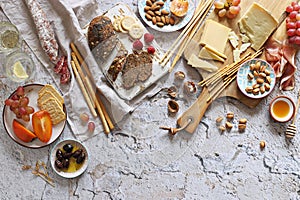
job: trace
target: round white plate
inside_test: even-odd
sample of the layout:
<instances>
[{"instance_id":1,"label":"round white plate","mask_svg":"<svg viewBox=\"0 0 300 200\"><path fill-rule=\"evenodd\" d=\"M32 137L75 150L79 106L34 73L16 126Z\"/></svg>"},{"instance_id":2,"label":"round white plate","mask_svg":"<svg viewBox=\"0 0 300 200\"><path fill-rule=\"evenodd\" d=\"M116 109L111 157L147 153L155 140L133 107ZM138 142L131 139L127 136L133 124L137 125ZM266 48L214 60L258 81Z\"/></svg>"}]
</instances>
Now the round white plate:
<instances>
[{"instance_id":1,"label":"round white plate","mask_svg":"<svg viewBox=\"0 0 300 200\"><path fill-rule=\"evenodd\" d=\"M10 110L9 106L5 105L3 111L3 119L4 127L6 130L8 134L12 139L12 140L25 147L32 148L40 148L48 145L54 142L62 133L66 124L66 120L54 126L53 127L52 131L52 135L50 139L47 143L42 142L38 139L37 138L30 142L26 143L19 139L14 133L12 125L13 124L13 120L16 119L23 125L27 128L32 131L33 130L31 122L32 121L26 122L21 119L17 119L14 113ZM35 112L39 110L38 106L37 105L38 91L45 85L39 84L29 84L24 86L23 85L25 92L26 95L29 99L29 106L32 106L35 110ZM66 114L66 109L64 104L64 111ZM9 96L11 97L14 93L15 91ZM31 114L30 117L32 116Z\"/></svg>"},{"instance_id":2,"label":"round white plate","mask_svg":"<svg viewBox=\"0 0 300 200\"><path fill-rule=\"evenodd\" d=\"M65 178L74 178L82 174L87 168L88 167L89 155L87 148L80 142L76 140L72 139L68 139L61 141L54 146L51 152L50 159L51 165L54 171L59 175ZM69 143L74 146L74 150L76 148L82 149L86 156L84 161L83 161L82 165L77 171L73 172L65 172L55 166L56 154L57 150L60 149L62 150L64 145Z\"/></svg>"},{"instance_id":3,"label":"round white plate","mask_svg":"<svg viewBox=\"0 0 300 200\"><path fill-rule=\"evenodd\" d=\"M255 99L259 99L267 96L272 91L274 87L276 82L276 78L275 73L273 69L269 63L264 60L258 59L252 59L248 61L242 64L242 65L238 71L237 74L237 84L241 92L248 97ZM248 80L247 75L248 77L248 73L250 73L250 64L255 63L258 61L260 61L262 64L267 66L267 69L272 73L270 74L271 80L270 89L269 91L265 91L263 94L259 93L260 94L255 95L252 93L247 93L245 90L246 87L251 86L256 83L256 82L255 78L251 80Z\"/></svg>"},{"instance_id":4,"label":"round white plate","mask_svg":"<svg viewBox=\"0 0 300 200\"><path fill-rule=\"evenodd\" d=\"M189 6L187 14L176 24L172 26L171 25L167 25L161 28L156 25L154 25L153 26L152 21L148 21L145 16L144 8L146 5L146 0L139 0L138 3L138 7L139 13L144 22L149 26L154 29L163 32L171 32L176 31L184 27L192 18L194 14L195 8L194 4L192 0L186 0L189 2ZM163 3L165 3L162 9L164 9L168 11L170 11L170 8L169 10L171 0L167 0Z\"/></svg>"}]
</instances>

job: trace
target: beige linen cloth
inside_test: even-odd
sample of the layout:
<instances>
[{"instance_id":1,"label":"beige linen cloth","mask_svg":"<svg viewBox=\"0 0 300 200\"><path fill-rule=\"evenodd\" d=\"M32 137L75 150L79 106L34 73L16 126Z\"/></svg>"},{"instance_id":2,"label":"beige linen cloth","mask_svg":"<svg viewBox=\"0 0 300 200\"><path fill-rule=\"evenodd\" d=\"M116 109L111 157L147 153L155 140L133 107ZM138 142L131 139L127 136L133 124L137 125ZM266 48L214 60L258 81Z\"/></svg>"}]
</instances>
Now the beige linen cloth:
<instances>
[{"instance_id":1,"label":"beige linen cloth","mask_svg":"<svg viewBox=\"0 0 300 200\"><path fill-rule=\"evenodd\" d=\"M70 62L70 42L74 42L77 47L83 55L91 70L97 85L103 92L105 96L104 102L109 113L115 123L121 121L125 115L133 111L146 96L151 96L159 91L159 82L146 91L132 102L128 102L120 98L112 88L105 81L102 73L91 54L84 34L85 32L84 27L96 16L100 15L106 11L98 9L101 8L95 0L38 0L55 30L56 35L60 46L60 53L68 56ZM54 64L51 63L41 47L36 31L34 23L26 5L25 0L1 0L1 8L10 21L18 28L22 37L26 42L37 58L48 71L50 75L55 82L58 89L60 89L64 96L68 115L68 122L76 138L82 141L103 132L102 124L99 117L94 118L92 117L73 73L71 83L67 85L63 85L59 83L59 77L53 71ZM87 127L79 118L80 114L85 112L89 114L90 120L96 122L96 128L94 133L89 133ZM39 84L38 72L33 80ZM70 71L72 69L69 64Z\"/></svg>"}]
</instances>

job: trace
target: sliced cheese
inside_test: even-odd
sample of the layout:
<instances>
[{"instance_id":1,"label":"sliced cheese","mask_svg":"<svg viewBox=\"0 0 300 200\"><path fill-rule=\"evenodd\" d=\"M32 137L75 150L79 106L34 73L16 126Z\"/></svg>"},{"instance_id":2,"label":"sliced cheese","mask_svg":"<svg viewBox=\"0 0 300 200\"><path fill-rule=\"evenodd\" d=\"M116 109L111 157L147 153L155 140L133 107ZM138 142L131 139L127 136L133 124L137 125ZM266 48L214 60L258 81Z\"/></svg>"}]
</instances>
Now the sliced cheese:
<instances>
[{"instance_id":1,"label":"sliced cheese","mask_svg":"<svg viewBox=\"0 0 300 200\"><path fill-rule=\"evenodd\" d=\"M241 45L240 49L241 53L245 52L247 49L247 48L251 46L251 43L245 43Z\"/></svg>"},{"instance_id":2,"label":"sliced cheese","mask_svg":"<svg viewBox=\"0 0 300 200\"><path fill-rule=\"evenodd\" d=\"M206 21L202 36L201 35L200 44L206 46L207 45L213 48L218 52L223 54L226 46L226 43L228 39L229 31L230 33L231 29L213 20L210 19L206 20Z\"/></svg>"},{"instance_id":3,"label":"sliced cheese","mask_svg":"<svg viewBox=\"0 0 300 200\"><path fill-rule=\"evenodd\" d=\"M238 24L240 29L240 32L246 34L250 40L252 44L251 47L256 51L260 49L271 34L276 28L278 24L278 21L273 17L271 13L264 8L259 4L257 3L253 3L249 9L246 12L243 17L239 20Z\"/></svg>"},{"instance_id":4,"label":"sliced cheese","mask_svg":"<svg viewBox=\"0 0 300 200\"><path fill-rule=\"evenodd\" d=\"M218 67L208 62L198 58L195 54L192 54L190 58L188 59L188 63L186 64L188 64L195 68L201 69L209 72L214 72L218 70Z\"/></svg>"},{"instance_id":5,"label":"sliced cheese","mask_svg":"<svg viewBox=\"0 0 300 200\"><path fill-rule=\"evenodd\" d=\"M225 62L225 59L210 51L205 47L204 47L200 50L199 54L199 58L211 60L215 60L223 62Z\"/></svg>"},{"instance_id":6,"label":"sliced cheese","mask_svg":"<svg viewBox=\"0 0 300 200\"><path fill-rule=\"evenodd\" d=\"M227 56L224 54L218 51L211 46L209 45L205 45L205 48L209 51L211 51L209 52L217 55L220 57L221 57L225 59L227 59Z\"/></svg>"},{"instance_id":7,"label":"sliced cheese","mask_svg":"<svg viewBox=\"0 0 300 200\"><path fill-rule=\"evenodd\" d=\"M250 40L247 35L244 34L240 34L242 43L246 43L250 42Z\"/></svg>"},{"instance_id":8,"label":"sliced cheese","mask_svg":"<svg viewBox=\"0 0 300 200\"><path fill-rule=\"evenodd\" d=\"M234 62L238 62L240 60L240 56L241 52L239 49L234 49L233 52L233 58Z\"/></svg>"},{"instance_id":9,"label":"sliced cheese","mask_svg":"<svg viewBox=\"0 0 300 200\"><path fill-rule=\"evenodd\" d=\"M230 42L230 43L235 50L239 44L239 38L234 31L230 31L228 38Z\"/></svg>"}]
</instances>

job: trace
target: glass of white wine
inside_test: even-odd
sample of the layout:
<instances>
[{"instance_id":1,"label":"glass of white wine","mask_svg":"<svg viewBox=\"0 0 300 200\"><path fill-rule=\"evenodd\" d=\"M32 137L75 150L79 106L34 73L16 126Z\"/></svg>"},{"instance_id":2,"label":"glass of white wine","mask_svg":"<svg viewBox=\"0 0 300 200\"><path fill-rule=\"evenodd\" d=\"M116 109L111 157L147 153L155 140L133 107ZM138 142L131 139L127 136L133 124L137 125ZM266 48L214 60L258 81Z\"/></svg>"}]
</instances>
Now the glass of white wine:
<instances>
[{"instance_id":1,"label":"glass of white wine","mask_svg":"<svg viewBox=\"0 0 300 200\"><path fill-rule=\"evenodd\" d=\"M15 25L14 25L9 22L3 21L4 22L0 22L0 53L9 53L16 50L20 48L20 35L18 30Z\"/></svg>"}]
</instances>

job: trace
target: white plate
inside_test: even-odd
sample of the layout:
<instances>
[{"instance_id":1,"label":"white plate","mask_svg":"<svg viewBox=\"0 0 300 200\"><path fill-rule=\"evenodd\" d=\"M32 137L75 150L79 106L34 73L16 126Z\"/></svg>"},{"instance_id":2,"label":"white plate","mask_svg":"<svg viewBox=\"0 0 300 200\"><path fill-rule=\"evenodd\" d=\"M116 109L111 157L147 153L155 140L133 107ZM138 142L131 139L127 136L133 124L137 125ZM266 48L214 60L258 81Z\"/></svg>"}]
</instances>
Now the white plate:
<instances>
[{"instance_id":1,"label":"white plate","mask_svg":"<svg viewBox=\"0 0 300 200\"><path fill-rule=\"evenodd\" d=\"M144 8L146 5L146 0L139 0L138 3L138 7L139 13L144 22L149 26L154 29L163 32L173 32L178 30L182 28L186 25L188 24L188 23L192 18L194 14L195 8L194 3L191 1L193 0L186 0L189 2L189 6L187 14L176 24L172 26L170 25L165 26L161 28L156 25L152 24L152 21L148 21L145 16ZM164 9L170 12L169 6L170 7L171 0L168 0L163 3L165 3L162 9Z\"/></svg>"},{"instance_id":2,"label":"white plate","mask_svg":"<svg viewBox=\"0 0 300 200\"><path fill-rule=\"evenodd\" d=\"M238 71L237 76L237 84L241 92L248 97L255 99L259 99L267 96L272 91L274 87L276 82L276 78L275 73L273 69L269 63L264 60L258 59L252 59L242 64L242 65ZM256 83L255 78L251 80L248 80L247 75L248 77L248 73L250 73L250 64L255 63L258 61L260 61L262 64L267 66L267 69L272 73L270 74L271 80L270 89L269 91L265 91L263 94L259 93L260 94L255 95L251 93L247 93L245 90L246 87L251 86Z\"/></svg>"},{"instance_id":3,"label":"white plate","mask_svg":"<svg viewBox=\"0 0 300 200\"><path fill-rule=\"evenodd\" d=\"M72 139L68 139L61 141L54 146L51 152L50 159L51 165L54 171L59 175L65 178L74 178L80 175L86 170L88 166L89 156L87 148L80 142L76 140ZM63 149L63 146L68 143L74 146L74 148L77 148L82 149L86 156L84 161L83 161L82 165L77 171L73 172L65 172L59 169L55 166L56 154L57 150L59 149Z\"/></svg>"},{"instance_id":4,"label":"white plate","mask_svg":"<svg viewBox=\"0 0 300 200\"><path fill-rule=\"evenodd\" d=\"M17 119L14 113L10 110L9 106L4 106L3 113L3 120L4 126L9 136L16 142L21 145L25 147L32 148L40 148L48 145L54 142L62 133L64 129L66 122L66 120L54 126L53 127L52 131L52 135L50 139L47 143L42 142L38 139L37 138L30 142L26 143L19 139L14 133L12 125L13 124L13 120L16 119L20 122L27 128L32 131L33 130L31 122L32 121L26 122L21 119ZM25 92L26 95L29 99L29 106L32 106L35 110L35 112L39 110L39 109L37 105L38 91L45 85L39 84L29 84L24 86L23 85ZM66 109L64 104L64 110L66 114ZM14 93L14 92L9 96L11 97ZM32 116L31 114L30 117Z\"/></svg>"}]
</instances>

